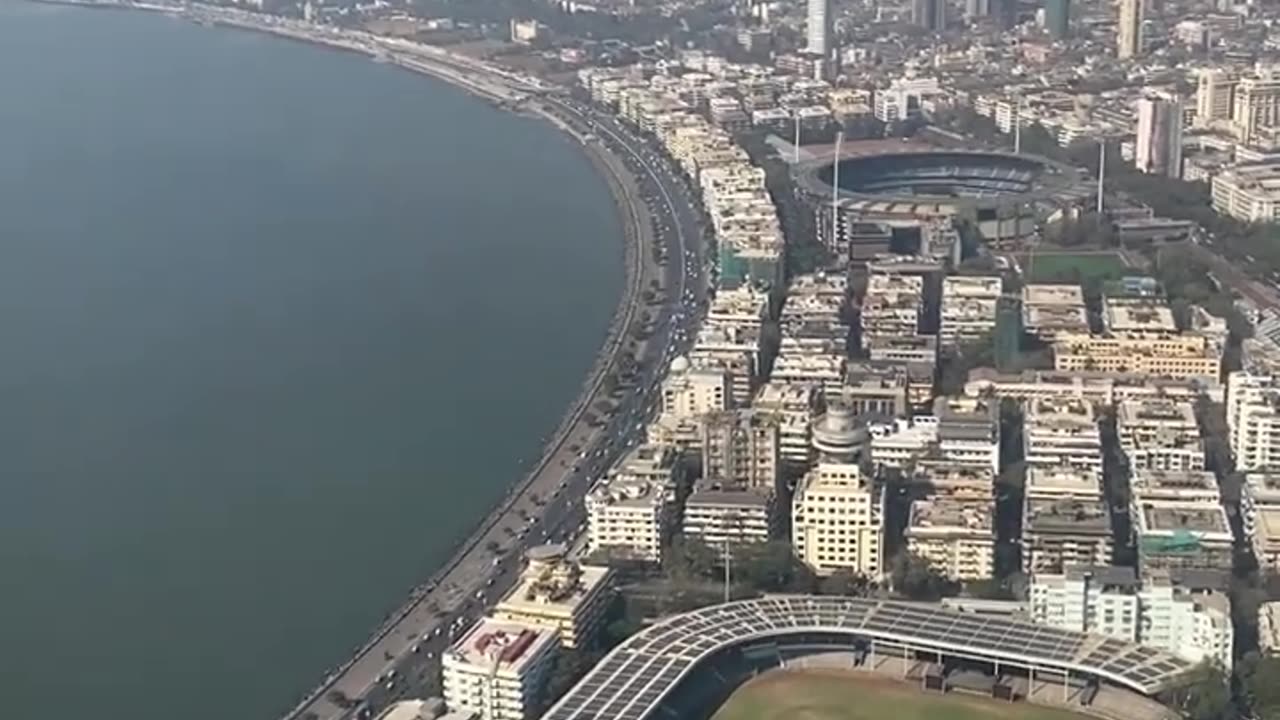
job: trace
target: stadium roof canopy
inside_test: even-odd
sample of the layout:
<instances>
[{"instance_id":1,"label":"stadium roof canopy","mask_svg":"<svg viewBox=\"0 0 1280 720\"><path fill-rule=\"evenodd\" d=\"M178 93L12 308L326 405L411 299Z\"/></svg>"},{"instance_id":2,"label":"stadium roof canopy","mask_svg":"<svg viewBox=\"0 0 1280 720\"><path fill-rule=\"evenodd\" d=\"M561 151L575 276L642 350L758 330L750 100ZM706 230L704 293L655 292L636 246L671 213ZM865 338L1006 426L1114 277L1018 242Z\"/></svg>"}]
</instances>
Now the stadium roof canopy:
<instances>
[{"instance_id":1,"label":"stadium roof canopy","mask_svg":"<svg viewBox=\"0 0 1280 720\"><path fill-rule=\"evenodd\" d=\"M718 651L749 641L809 633L841 633L943 654L1047 670L1091 675L1149 696L1173 684L1194 667L1192 663L1165 652L1120 640L1043 626L1006 618L974 615L927 604L836 597L782 596L712 606L668 618L637 633L615 648L545 714L542 720L640 720L647 717L665 696L704 659Z\"/></svg>"}]
</instances>

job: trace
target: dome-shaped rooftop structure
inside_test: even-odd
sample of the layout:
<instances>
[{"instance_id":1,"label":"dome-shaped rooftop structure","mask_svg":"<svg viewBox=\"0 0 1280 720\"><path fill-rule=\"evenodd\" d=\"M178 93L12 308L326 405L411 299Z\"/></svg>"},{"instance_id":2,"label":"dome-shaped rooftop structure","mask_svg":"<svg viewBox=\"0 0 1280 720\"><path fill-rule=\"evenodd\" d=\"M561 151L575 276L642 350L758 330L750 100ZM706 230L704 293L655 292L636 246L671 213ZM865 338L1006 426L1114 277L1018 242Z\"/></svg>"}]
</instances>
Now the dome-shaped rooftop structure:
<instances>
[{"instance_id":1,"label":"dome-shaped rooftop structure","mask_svg":"<svg viewBox=\"0 0 1280 720\"><path fill-rule=\"evenodd\" d=\"M812 445L817 450L820 460L830 462L855 462L867 439L867 429L859 423L853 409L843 402L832 402L824 414L815 419L812 431Z\"/></svg>"}]
</instances>

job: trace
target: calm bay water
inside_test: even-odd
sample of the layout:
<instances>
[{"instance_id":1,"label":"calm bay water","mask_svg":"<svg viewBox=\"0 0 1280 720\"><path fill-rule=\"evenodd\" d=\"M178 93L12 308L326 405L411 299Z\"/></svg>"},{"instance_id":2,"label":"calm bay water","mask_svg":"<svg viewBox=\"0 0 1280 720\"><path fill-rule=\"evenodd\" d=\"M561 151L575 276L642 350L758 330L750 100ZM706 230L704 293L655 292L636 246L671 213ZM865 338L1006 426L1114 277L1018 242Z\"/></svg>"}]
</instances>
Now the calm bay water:
<instances>
[{"instance_id":1,"label":"calm bay water","mask_svg":"<svg viewBox=\"0 0 1280 720\"><path fill-rule=\"evenodd\" d=\"M529 464L579 387L603 338L622 280L620 231L606 188L571 142L536 120L504 114L445 85L359 58L244 32L209 29L149 14L74 10L0 0L0 641L0 715L19 718L76 706L95 718L268 720L352 647L433 568Z\"/></svg>"}]
</instances>

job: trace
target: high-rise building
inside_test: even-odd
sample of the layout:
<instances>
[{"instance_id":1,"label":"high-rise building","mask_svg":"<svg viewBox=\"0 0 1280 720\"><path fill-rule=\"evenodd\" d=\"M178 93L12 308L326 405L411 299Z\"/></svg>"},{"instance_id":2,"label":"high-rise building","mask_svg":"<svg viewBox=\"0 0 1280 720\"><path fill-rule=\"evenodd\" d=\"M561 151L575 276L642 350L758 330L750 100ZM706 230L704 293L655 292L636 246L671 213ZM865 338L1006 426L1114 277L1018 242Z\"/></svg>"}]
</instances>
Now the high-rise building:
<instances>
[{"instance_id":1,"label":"high-rise building","mask_svg":"<svg viewBox=\"0 0 1280 720\"><path fill-rule=\"evenodd\" d=\"M991 14L993 4L992 0L966 0L965 5L965 19L971 22L978 18L985 17Z\"/></svg>"},{"instance_id":2,"label":"high-rise building","mask_svg":"<svg viewBox=\"0 0 1280 720\"><path fill-rule=\"evenodd\" d=\"M807 52L827 59L832 51L832 0L807 0Z\"/></svg>"},{"instance_id":3,"label":"high-rise building","mask_svg":"<svg viewBox=\"0 0 1280 720\"><path fill-rule=\"evenodd\" d=\"M1176 97L1153 97L1142 98L1138 103L1138 119L1135 146L1135 165L1142 172L1180 178L1182 162L1182 102Z\"/></svg>"},{"instance_id":4,"label":"high-rise building","mask_svg":"<svg viewBox=\"0 0 1280 720\"><path fill-rule=\"evenodd\" d=\"M1235 73L1221 69L1205 69L1198 74L1195 124L1199 127L1207 127L1215 121L1227 121L1231 119L1234 94L1239 78Z\"/></svg>"},{"instance_id":5,"label":"high-rise building","mask_svg":"<svg viewBox=\"0 0 1280 720\"><path fill-rule=\"evenodd\" d=\"M542 707L545 682L559 649L557 632L547 628L485 618L475 625L442 654L443 691L449 709L471 712L483 720L527 720L537 716Z\"/></svg>"},{"instance_id":6,"label":"high-rise building","mask_svg":"<svg viewBox=\"0 0 1280 720\"><path fill-rule=\"evenodd\" d=\"M755 489L772 491L778 487L780 450L779 443L779 420L774 414L752 410L711 413L703 417L701 439L703 477Z\"/></svg>"},{"instance_id":7,"label":"high-rise building","mask_svg":"<svg viewBox=\"0 0 1280 720\"><path fill-rule=\"evenodd\" d=\"M1232 110L1232 123L1238 140L1245 143L1255 142L1262 127L1280 125L1280 79L1268 72L1258 76L1242 78L1236 88Z\"/></svg>"},{"instance_id":8,"label":"high-rise building","mask_svg":"<svg viewBox=\"0 0 1280 720\"><path fill-rule=\"evenodd\" d=\"M856 464L829 463L821 462L800 480L792 500L792 547L798 557L821 575L842 570L878 579L884 571L883 539L884 489L863 475Z\"/></svg>"},{"instance_id":9,"label":"high-rise building","mask_svg":"<svg viewBox=\"0 0 1280 720\"><path fill-rule=\"evenodd\" d=\"M946 27L946 0L913 0L912 7L912 19L913 23L932 32L942 32Z\"/></svg>"},{"instance_id":10,"label":"high-rise building","mask_svg":"<svg viewBox=\"0 0 1280 720\"><path fill-rule=\"evenodd\" d=\"M1142 53L1143 47L1142 26L1143 22L1144 0L1120 0L1119 19L1117 29L1117 57L1122 59L1136 57Z\"/></svg>"},{"instance_id":11,"label":"high-rise building","mask_svg":"<svg viewBox=\"0 0 1280 720\"><path fill-rule=\"evenodd\" d=\"M1070 0L1045 0L1044 10L1045 14L1045 28L1053 39L1064 39L1069 34Z\"/></svg>"}]
</instances>

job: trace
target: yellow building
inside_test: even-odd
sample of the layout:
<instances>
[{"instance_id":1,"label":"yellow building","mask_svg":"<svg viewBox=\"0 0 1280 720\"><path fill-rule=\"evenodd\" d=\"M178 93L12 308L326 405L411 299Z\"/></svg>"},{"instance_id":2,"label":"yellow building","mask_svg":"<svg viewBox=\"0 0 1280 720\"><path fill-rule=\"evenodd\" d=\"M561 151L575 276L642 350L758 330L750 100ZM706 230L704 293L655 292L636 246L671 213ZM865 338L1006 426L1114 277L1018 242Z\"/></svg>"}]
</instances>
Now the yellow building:
<instances>
[{"instance_id":1,"label":"yellow building","mask_svg":"<svg viewBox=\"0 0 1280 720\"><path fill-rule=\"evenodd\" d=\"M1169 333L1143 336L1119 334L1113 335L1096 335L1074 334L1062 336L1053 343L1055 370L1073 372L1094 371L1114 373L1133 373L1176 378L1206 377L1217 378L1220 373L1221 357L1216 348L1202 335Z\"/></svg>"},{"instance_id":2,"label":"yellow building","mask_svg":"<svg viewBox=\"0 0 1280 720\"><path fill-rule=\"evenodd\" d=\"M611 571L608 567L580 565L566 558L564 545L548 545L530 549L527 554L529 562L516 584L494 609L493 617L498 620L550 629L558 632L561 647L572 648L591 645L612 596Z\"/></svg>"}]
</instances>

